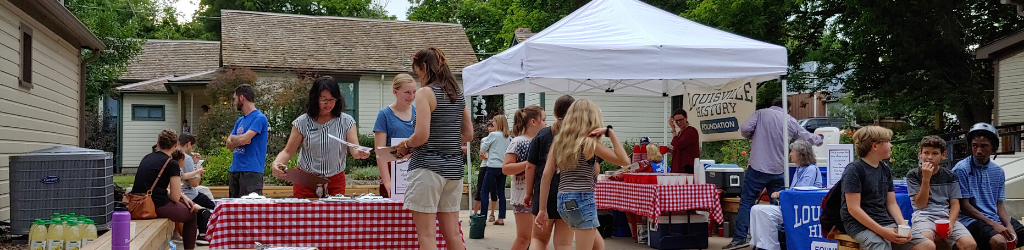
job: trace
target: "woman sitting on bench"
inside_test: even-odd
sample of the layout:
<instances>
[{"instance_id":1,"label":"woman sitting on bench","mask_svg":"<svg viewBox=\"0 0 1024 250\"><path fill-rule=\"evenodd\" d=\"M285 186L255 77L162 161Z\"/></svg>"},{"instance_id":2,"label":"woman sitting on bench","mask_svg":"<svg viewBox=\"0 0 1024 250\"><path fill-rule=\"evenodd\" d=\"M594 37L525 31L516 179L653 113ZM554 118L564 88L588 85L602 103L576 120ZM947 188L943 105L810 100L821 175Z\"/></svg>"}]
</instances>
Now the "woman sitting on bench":
<instances>
[{"instance_id":1,"label":"woman sitting on bench","mask_svg":"<svg viewBox=\"0 0 1024 250\"><path fill-rule=\"evenodd\" d=\"M159 218L165 218L178 223L184 223L183 232L183 242L186 250L195 249L197 236L197 217L195 213L203 208L187 198L182 192L181 183L181 169L184 162L184 154L175 148L177 143L177 135L173 131L165 130L160 133L157 146L158 151L146 155L140 162L131 191L133 193L145 193L156 183L152 190L152 199L156 209L156 213Z\"/></svg>"},{"instance_id":2,"label":"woman sitting on bench","mask_svg":"<svg viewBox=\"0 0 1024 250\"><path fill-rule=\"evenodd\" d=\"M783 219L781 209L776 203L772 205L756 205L752 207L750 214L750 232L751 240L750 244L755 250L760 249L775 250L780 249L777 226L783 223ZM823 182L819 169L816 165L816 158L809 142L798 140L790 145L790 160L799 166L792 178L790 187L821 187ZM779 191L771 194L772 200L777 200L779 196Z\"/></svg>"}]
</instances>

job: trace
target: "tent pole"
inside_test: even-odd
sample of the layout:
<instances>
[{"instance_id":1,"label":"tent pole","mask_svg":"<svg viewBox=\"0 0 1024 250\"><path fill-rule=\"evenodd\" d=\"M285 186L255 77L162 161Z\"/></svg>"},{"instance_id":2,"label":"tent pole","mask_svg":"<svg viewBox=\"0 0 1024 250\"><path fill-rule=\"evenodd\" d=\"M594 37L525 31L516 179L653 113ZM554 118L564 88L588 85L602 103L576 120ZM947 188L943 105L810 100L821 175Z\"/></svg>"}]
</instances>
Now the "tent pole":
<instances>
[{"instance_id":1,"label":"tent pole","mask_svg":"<svg viewBox=\"0 0 1024 250\"><path fill-rule=\"evenodd\" d=\"M671 142L669 141L668 140L668 126L672 125L667 123L669 123L669 114L670 110L668 101L670 97L663 97L663 122L666 123L663 127L662 145L667 145Z\"/></svg>"},{"instance_id":2,"label":"tent pole","mask_svg":"<svg viewBox=\"0 0 1024 250\"><path fill-rule=\"evenodd\" d=\"M466 172L469 173L467 176L473 176L471 169L472 164L471 155L472 150L471 149L471 142L467 142L466 145L467 148L466 153ZM474 209L474 197L471 197L473 193L472 190L474 185L472 185L472 177L469 178L471 179L466 181L471 185L467 185L468 191L469 201L468 203L471 211L475 210ZM471 109L471 101L466 103L466 108ZM469 99L472 100L472 96L470 96ZM480 178L475 178L478 179Z\"/></svg>"},{"instance_id":3,"label":"tent pole","mask_svg":"<svg viewBox=\"0 0 1024 250\"><path fill-rule=\"evenodd\" d=\"M790 184L789 169L788 144L789 140L790 140L788 132L788 121L789 116L788 109L788 101L787 80L785 76L782 76L781 81L782 104L782 108L785 115L781 117L783 119L782 123L783 145L783 158L785 159L784 170L784 186L789 188Z\"/></svg>"}]
</instances>

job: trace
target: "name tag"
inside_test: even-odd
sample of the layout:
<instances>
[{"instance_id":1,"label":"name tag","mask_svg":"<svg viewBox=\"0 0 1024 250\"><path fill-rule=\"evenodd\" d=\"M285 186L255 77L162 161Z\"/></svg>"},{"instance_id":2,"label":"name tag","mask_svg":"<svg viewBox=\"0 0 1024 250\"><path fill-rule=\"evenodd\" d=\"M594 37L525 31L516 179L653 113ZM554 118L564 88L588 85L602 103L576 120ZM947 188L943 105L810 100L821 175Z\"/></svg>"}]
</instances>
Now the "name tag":
<instances>
[{"instance_id":1,"label":"name tag","mask_svg":"<svg viewBox=\"0 0 1024 250\"><path fill-rule=\"evenodd\" d=\"M313 128L309 129L309 132L313 132L318 131L318 128Z\"/></svg>"}]
</instances>

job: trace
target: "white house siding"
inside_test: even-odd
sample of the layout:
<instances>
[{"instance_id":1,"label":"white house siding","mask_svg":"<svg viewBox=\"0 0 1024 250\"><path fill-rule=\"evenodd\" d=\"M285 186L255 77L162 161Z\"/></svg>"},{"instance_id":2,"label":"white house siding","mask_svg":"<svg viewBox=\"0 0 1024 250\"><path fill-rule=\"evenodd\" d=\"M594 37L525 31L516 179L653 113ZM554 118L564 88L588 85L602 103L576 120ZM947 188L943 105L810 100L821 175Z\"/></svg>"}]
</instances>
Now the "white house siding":
<instances>
[{"instance_id":1,"label":"white house siding","mask_svg":"<svg viewBox=\"0 0 1024 250\"><path fill-rule=\"evenodd\" d=\"M1017 53L998 62L998 93L996 97L998 105L998 116L997 120L1000 124L1004 124L1024 122L1024 53Z\"/></svg>"},{"instance_id":2,"label":"white house siding","mask_svg":"<svg viewBox=\"0 0 1024 250\"><path fill-rule=\"evenodd\" d=\"M79 73L80 62L78 58L79 50L5 0L0 0L0 221L10 221L9 156L60 145L78 146L79 138ZM22 23L29 25L33 30L33 89L27 89L19 87L21 43L20 27Z\"/></svg>"},{"instance_id":3,"label":"white house siding","mask_svg":"<svg viewBox=\"0 0 1024 250\"><path fill-rule=\"evenodd\" d=\"M123 111L121 119L123 119L122 136L123 143L122 145L123 173L135 173L141 159L147 154L151 153L152 146L156 144L159 133L166 129L170 129L180 134L180 112L178 108L178 96L169 94L136 94L126 93L123 97ZM132 120L132 104L155 105L163 105L165 117L164 121L136 121Z\"/></svg>"},{"instance_id":4,"label":"white house siding","mask_svg":"<svg viewBox=\"0 0 1024 250\"><path fill-rule=\"evenodd\" d=\"M664 145L662 137L665 124L663 98L657 97L622 95L597 93L579 93L571 95L576 99L587 99L593 102L601 109L605 125L613 125L620 140L638 142L640 137L650 137L652 142ZM547 116L548 125L555 123L553 113L555 102L563 93L545 93L545 109ZM505 106L506 118L510 118L518 108L518 94L505 94ZM531 93L527 100L526 105L539 105L539 93Z\"/></svg>"}]
</instances>

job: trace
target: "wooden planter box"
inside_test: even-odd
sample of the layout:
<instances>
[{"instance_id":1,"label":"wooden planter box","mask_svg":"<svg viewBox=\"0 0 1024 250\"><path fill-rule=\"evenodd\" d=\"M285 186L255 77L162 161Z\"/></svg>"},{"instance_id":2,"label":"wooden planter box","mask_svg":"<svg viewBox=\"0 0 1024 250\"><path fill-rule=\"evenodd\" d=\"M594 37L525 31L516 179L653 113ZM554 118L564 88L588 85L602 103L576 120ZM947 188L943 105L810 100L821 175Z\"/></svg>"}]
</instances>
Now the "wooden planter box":
<instances>
[{"instance_id":1,"label":"wooden planter box","mask_svg":"<svg viewBox=\"0 0 1024 250\"><path fill-rule=\"evenodd\" d=\"M272 198L285 198L293 196L293 186L264 186L263 191L265 197ZM368 193L379 193L379 185L353 185L345 187L346 196L353 196ZM215 199L220 198L227 198L229 193L227 186L210 186L209 188ZM467 193L468 189L468 184L464 184L463 193Z\"/></svg>"}]
</instances>

